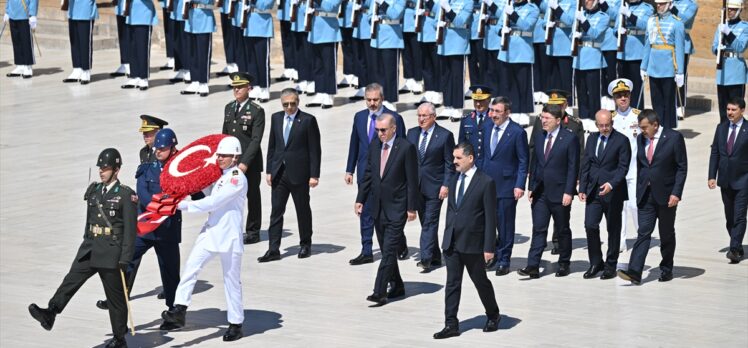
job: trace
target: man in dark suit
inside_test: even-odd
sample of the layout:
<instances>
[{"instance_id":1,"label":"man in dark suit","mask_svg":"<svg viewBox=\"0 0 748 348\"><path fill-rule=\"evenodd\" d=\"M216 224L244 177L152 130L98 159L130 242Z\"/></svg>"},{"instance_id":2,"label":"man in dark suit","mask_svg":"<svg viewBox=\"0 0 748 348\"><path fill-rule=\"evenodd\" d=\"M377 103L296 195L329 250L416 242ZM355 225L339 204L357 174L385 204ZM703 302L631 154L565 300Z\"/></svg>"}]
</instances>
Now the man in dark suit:
<instances>
[{"instance_id":1,"label":"man in dark suit","mask_svg":"<svg viewBox=\"0 0 748 348\"><path fill-rule=\"evenodd\" d=\"M447 197L449 180L454 175L453 157L452 153L455 145L453 133L436 123L436 113L434 105L427 102L420 105L417 110L419 126L409 130L407 134L407 140L417 148L418 156L418 172L420 196L420 205L418 211L421 225L420 248L420 260L417 265L425 272L430 271L432 266L440 266L442 257L439 249L438 236L439 219L443 200Z\"/></svg>"},{"instance_id":2,"label":"man in dark suit","mask_svg":"<svg viewBox=\"0 0 748 348\"><path fill-rule=\"evenodd\" d=\"M235 100L225 105L222 133L236 137L242 145L242 154L237 167L246 175L248 185L247 198L247 220L244 238L244 244L252 244L260 242L261 214L262 203L260 191L261 173L263 169L262 151L260 145L263 136L265 123L265 110L257 104L249 100L249 93L252 89L251 84L254 78L245 72L230 73L232 87Z\"/></svg>"},{"instance_id":3,"label":"man in dark suit","mask_svg":"<svg viewBox=\"0 0 748 348\"><path fill-rule=\"evenodd\" d=\"M628 197L626 178L630 162L631 152L629 142L627 137L614 129L612 114L607 110L599 110L594 117L599 131L590 135L587 140L586 150L582 160L579 190L579 197L581 202L586 202L585 215L585 228L587 237L590 268L582 275L586 280L595 277L602 270L601 279L614 279L619 252L620 237L623 203ZM599 226L604 214L606 219L608 236L605 262L603 262Z\"/></svg>"},{"instance_id":4,"label":"man in dark suit","mask_svg":"<svg viewBox=\"0 0 748 348\"><path fill-rule=\"evenodd\" d=\"M483 332L492 332L498 329L500 314L492 285L484 269L484 264L494 256L496 233L496 190L494 181L487 175L478 170L474 163L473 147L468 143L460 143L453 151L455 168L460 175L454 175L450 181L446 225L444 233L443 247L447 270L447 280L445 288L445 327L432 336L436 339L443 339L460 335L457 314L460 300L463 271L466 269L477 290L487 316Z\"/></svg>"},{"instance_id":5,"label":"man in dark suit","mask_svg":"<svg viewBox=\"0 0 748 348\"><path fill-rule=\"evenodd\" d=\"M737 97L728 101L726 114L729 121L721 123L717 127L711 149L708 177L708 187L712 189L720 187L725 212L727 233L730 237L730 246L726 256L732 264L739 263L744 256L742 244L746 229L746 208L748 204L748 129L743 127L746 123L743 115L745 108L745 101Z\"/></svg>"},{"instance_id":6,"label":"man in dark suit","mask_svg":"<svg viewBox=\"0 0 748 348\"><path fill-rule=\"evenodd\" d=\"M509 271L515 235L515 222L517 201L524 195L528 166L528 144L527 135L524 129L510 118L511 110L511 101L505 97L496 97L491 102L489 114L493 122L490 128L484 132L483 163L482 170L493 179L496 187L497 205L496 213L498 238L494 256L485 268L491 268L495 264L499 264L495 275L500 276L506 275Z\"/></svg>"},{"instance_id":7,"label":"man in dark suit","mask_svg":"<svg viewBox=\"0 0 748 348\"><path fill-rule=\"evenodd\" d=\"M569 226L572 199L576 192L577 175L579 170L579 143L577 138L569 129L562 126L563 111L546 105L543 109L541 115L541 122L544 132L536 135L535 141L536 147L530 163L528 197L531 203L533 227L533 232L527 266L523 269L517 270L520 275L532 278L539 278L539 266L543 251L547 244L547 237L548 225L552 215L554 222L554 230L558 231L559 250L559 258L556 276L561 277L568 275L571 253L571 234Z\"/></svg>"},{"instance_id":8,"label":"man in dark suit","mask_svg":"<svg viewBox=\"0 0 748 348\"><path fill-rule=\"evenodd\" d=\"M271 186L271 219L268 231L269 237L269 250L257 261L266 262L281 259L279 251L283 226L283 217L290 193L296 208L300 238L299 258L306 258L311 255L312 217L309 201L310 188L316 187L319 181L321 156L320 133L315 117L298 109L299 101L298 92L293 88L285 88L280 95L283 110L272 115L268 146L266 182Z\"/></svg>"},{"instance_id":9,"label":"man in dark suit","mask_svg":"<svg viewBox=\"0 0 748 348\"><path fill-rule=\"evenodd\" d=\"M638 236L633 248L627 270L618 270L619 277L640 285L645 260L650 246L651 235L657 222L659 229L661 257L659 282L673 280L673 260L676 242L674 226L677 206L681 200L687 173L687 156L685 142L681 133L661 126L659 117L654 110L646 109L641 112L638 117L641 133L637 139L637 200L639 223Z\"/></svg>"},{"instance_id":10,"label":"man in dark suit","mask_svg":"<svg viewBox=\"0 0 748 348\"><path fill-rule=\"evenodd\" d=\"M366 300L374 302L376 307L386 304L388 298L395 298L405 295L404 284L399 272L396 253L403 237L405 222L415 220L418 206L418 180L417 155L415 147L403 138L395 137L397 125L393 116L385 113L377 117L376 124L378 139L369 146L368 161L364 176L359 188L354 209L355 213L360 216L363 210L364 202L368 202L370 211L374 219L382 257L378 269L373 293ZM390 291L386 290L389 282L393 282Z\"/></svg>"},{"instance_id":11,"label":"man in dark suit","mask_svg":"<svg viewBox=\"0 0 748 348\"><path fill-rule=\"evenodd\" d=\"M377 82L367 85L364 92L367 108L355 113L348 151L348 158L344 180L347 185L352 185L354 172L358 169L356 180L357 185L361 185L368 160L368 149L370 144L376 136L376 117L384 113L392 114L396 121L396 136L405 137L405 127L402 117L394 111L390 110L383 106L383 89ZM352 265L359 265L373 262L372 245L372 239L374 232L374 219L368 209L369 204L365 203L360 218L360 228L362 249L360 254L348 262ZM408 251L405 238L403 238L398 257L402 259L407 258Z\"/></svg>"}]
</instances>

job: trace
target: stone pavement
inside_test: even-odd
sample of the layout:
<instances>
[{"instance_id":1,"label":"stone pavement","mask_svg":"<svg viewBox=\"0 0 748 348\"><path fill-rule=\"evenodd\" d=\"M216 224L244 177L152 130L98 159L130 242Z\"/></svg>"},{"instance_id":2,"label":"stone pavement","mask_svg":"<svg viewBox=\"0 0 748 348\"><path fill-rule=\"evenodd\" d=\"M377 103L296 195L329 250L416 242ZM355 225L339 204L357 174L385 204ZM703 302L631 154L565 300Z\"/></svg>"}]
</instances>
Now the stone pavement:
<instances>
[{"instance_id":1,"label":"stone pavement","mask_svg":"<svg viewBox=\"0 0 748 348\"><path fill-rule=\"evenodd\" d=\"M307 109L318 117L322 135L323 161L320 185L311 194L315 233L311 259L296 259L298 231L293 204L289 204L283 241L284 259L261 265L255 259L266 251L266 233L262 232L263 242L246 247L242 266L245 311L244 338L228 345L220 340L226 325L225 302L219 261L215 260L202 271L184 331L163 333L158 330L163 303L155 298L161 284L153 251L145 256L133 293L132 307L137 333L127 337L130 347L193 346L369 347L473 346L478 345L588 347L615 346L705 346L746 347L748 336L748 262L730 266L724 255L728 244L719 192L706 189L706 166L717 113L698 114L681 122L689 153L690 170L676 225L678 242L673 282L657 283L660 256L654 240L642 286L632 286L620 280L584 280L581 275L588 266L583 226L583 207L577 200L572 208L573 247L571 275L562 279L552 276L556 264L544 263L543 278L522 282L515 272L500 278L490 274L502 313L499 332L481 333L485 318L476 292L466 279L460 314L462 336L441 342L430 337L443 327L444 267L423 275L416 266L419 226L410 222L406 228L412 258L400 263L407 296L380 308L368 308L364 297L371 294L377 263L353 267L346 262L360 252L358 221L352 212L356 188L343 182L352 115L364 105L346 101L352 89L341 90L333 110ZM0 44L0 315L0 347L88 347L100 345L109 338L108 315L93 305L104 296L99 280L93 278L84 285L59 317L52 332L44 331L25 309L33 301L44 307L66 272L82 237L85 212L82 197L98 154L104 147L117 147L124 155L123 183L133 186L138 150L142 144L138 115L147 113L167 119L183 144L221 129L223 106L233 98L223 79L212 79L210 97L180 96L179 87L167 84L172 72L152 71L150 91L121 91L122 79L109 79L108 72L119 64L114 49L94 53L93 82L86 86L60 83L70 70L69 51L44 50L31 81L5 78L12 67L12 49ZM517 234L512 269L524 267L531 233L529 204L525 198L518 205ZM183 227L182 260L186 258L205 218L203 214L186 214ZM397 105L409 127L416 125L412 94ZM280 110L279 92L288 82L271 86L274 99L263 105L268 115ZM267 227L270 211L269 187L262 185L263 227ZM153 50L151 66L164 64L163 53ZM455 132L457 123L439 122ZM544 260L557 259L546 252Z\"/></svg>"}]
</instances>

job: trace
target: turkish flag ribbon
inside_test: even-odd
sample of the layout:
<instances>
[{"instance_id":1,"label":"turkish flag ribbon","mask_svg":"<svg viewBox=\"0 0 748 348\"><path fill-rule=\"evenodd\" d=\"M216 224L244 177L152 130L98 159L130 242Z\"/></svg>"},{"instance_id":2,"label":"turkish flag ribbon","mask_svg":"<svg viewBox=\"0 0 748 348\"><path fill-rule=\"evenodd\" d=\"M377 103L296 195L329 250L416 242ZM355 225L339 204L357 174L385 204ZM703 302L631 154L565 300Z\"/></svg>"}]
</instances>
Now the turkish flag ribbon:
<instances>
[{"instance_id":1,"label":"turkish flag ribbon","mask_svg":"<svg viewBox=\"0 0 748 348\"><path fill-rule=\"evenodd\" d=\"M221 177L222 171L216 163L216 150L219 142L228 135L220 134L213 134L197 139L182 149L167 161L160 176L160 183L163 193L153 194L151 202L146 206L146 211L138 216L137 230L140 237L153 231L170 216L176 213L178 203L187 196L193 193L201 191L215 182Z\"/></svg>"}]
</instances>

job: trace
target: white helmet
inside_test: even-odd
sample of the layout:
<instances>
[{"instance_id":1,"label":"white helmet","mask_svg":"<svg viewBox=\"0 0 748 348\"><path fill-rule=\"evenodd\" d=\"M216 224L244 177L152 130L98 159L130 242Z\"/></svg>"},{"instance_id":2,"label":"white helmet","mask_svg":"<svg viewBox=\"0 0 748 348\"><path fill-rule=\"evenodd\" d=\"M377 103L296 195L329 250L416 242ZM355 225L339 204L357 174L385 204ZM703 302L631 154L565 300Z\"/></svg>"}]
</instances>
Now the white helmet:
<instances>
[{"instance_id":1,"label":"white helmet","mask_svg":"<svg viewBox=\"0 0 748 348\"><path fill-rule=\"evenodd\" d=\"M241 155L242 151L241 150L241 145L238 139L232 136L229 136L222 139L219 143L217 147L216 154L231 155Z\"/></svg>"},{"instance_id":2,"label":"white helmet","mask_svg":"<svg viewBox=\"0 0 748 348\"><path fill-rule=\"evenodd\" d=\"M743 5L743 1L741 0L727 0L726 7L729 8L737 9L741 9Z\"/></svg>"}]
</instances>

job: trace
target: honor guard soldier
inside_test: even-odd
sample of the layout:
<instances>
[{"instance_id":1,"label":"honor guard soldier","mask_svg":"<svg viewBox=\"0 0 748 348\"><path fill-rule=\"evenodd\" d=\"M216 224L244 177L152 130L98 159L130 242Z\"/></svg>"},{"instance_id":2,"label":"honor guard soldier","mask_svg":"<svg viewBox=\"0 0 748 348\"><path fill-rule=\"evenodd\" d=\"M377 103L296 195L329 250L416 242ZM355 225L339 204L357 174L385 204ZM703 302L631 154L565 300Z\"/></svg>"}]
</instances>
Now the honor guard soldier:
<instances>
[{"instance_id":1,"label":"honor guard soldier","mask_svg":"<svg viewBox=\"0 0 748 348\"><path fill-rule=\"evenodd\" d=\"M158 15L154 3L150 0L127 0L130 7L129 14L126 18L126 24L127 36L130 41L129 55L130 71L130 79L121 87L125 89L137 87L141 91L146 91L149 87L150 46L153 26L157 25L158 21ZM121 3L125 0L119 0Z\"/></svg>"},{"instance_id":2,"label":"honor guard soldier","mask_svg":"<svg viewBox=\"0 0 748 348\"><path fill-rule=\"evenodd\" d=\"M403 76L405 80L404 86L397 92L401 94L412 92L417 95L423 93L423 87L422 82L423 78L422 57L421 48L418 39L418 34L416 31L416 10L417 0L406 0L403 18L403 32L404 48L402 52L402 58Z\"/></svg>"},{"instance_id":3,"label":"honor guard soldier","mask_svg":"<svg viewBox=\"0 0 748 348\"><path fill-rule=\"evenodd\" d=\"M631 0L627 2L625 0L619 9L619 16L616 17L616 27L618 31L617 35L625 35L622 49L617 55L619 76L632 81L633 85L631 92L631 103L632 107L641 109L644 107L643 90L643 78L639 72L644 52L644 44L646 40L646 34L647 24L654 11L653 7L647 2L640 0ZM620 23L622 17L625 20L623 24Z\"/></svg>"},{"instance_id":4,"label":"honor guard soldier","mask_svg":"<svg viewBox=\"0 0 748 348\"><path fill-rule=\"evenodd\" d=\"M546 26L546 34L551 42L546 44L546 53L549 59L548 83L548 87L555 89L560 89L566 91L571 91L573 86L572 55L571 57L572 28L575 17L576 8L574 0L548 0L548 7L545 18ZM573 101L569 93L567 103L573 105ZM549 31L553 33L548 34Z\"/></svg>"},{"instance_id":5,"label":"honor guard soldier","mask_svg":"<svg viewBox=\"0 0 748 348\"><path fill-rule=\"evenodd\" d=\"M173 6L173 2L177 0L158 0L162 9L163 27L164 33L165 51L167 59L167 63L159 68L159 70L173 70L175 65L174 58L175 45L174 34L174 21L171 17L170 5Z\"/></svg>"},{"instance_id":6,"label":"honor guard soldier","mask_svg":"<svg viewBox=\"0 0 748 348\"><path fill-rule=\"evenodd\" d=\"M213 0L192 0L187 2L185 6L188 6L188 18L186 21L184 29L190 42L191 52L193 53L190 59L190 65L189 69L192 82L185 90L181 91L182 95L198 94L202 97L207 97L209 93L208 83L210 72L210 65L212 49L212 33L216 31L216 26L213 11Z\"/></svg>"},{"instance_id":7,"label":"honor guard soldier","mask_svg":"<svg viewBox=\"0 0 748 348\"><path fill-rule=\"evenodd\" d=\"M233 1L229 0L224 0L230 2L233 6L233 17L230 17L231 39L234 41L233 46L234 61L237 67L237 70L231 72L248 71L249 67L248 68L249 63L246 54L245 41L243 33L245 32L242 26L243 19L244 1L236 0ZM229 83L228 87L233 88Z\"/></svg>"},{"instance_id":8,"label":"honor guard soldier","mask_svg":"<svg viewBox=\"0 0 748 348\"><path fill-rule=\"evenodd\" d=\"M443 42L436 47L440 62L441 80L441 90L443 95L445 108L440 112L439 116L457 118L462 116L465 57L470 53L469 39L473 13L473 2L468 0L439 0L440 10L444 15L444 22L439 17L437 25L444 31Z\"/></svg>"},{"instance_id":9,"label":"honor guard soldier","mask_svg":"<svg viewBox=\"0 0 748 348\"><path fill-rule=\"evenodd\" d=\"M341 0L308 0L315 2L313 7L307 7L305 12L313 11L313 23L307 39L311 46L313 65L313 75L314 90L317 94L311 102L305 105L309 107L320 106L324 109L331 108L333 104L333 97L337 92L336 72L337 62L337 43L341 42L342 38L337 17L340 9Z\"/></svg>"},{"instance_id":10,"label":"honor guard soldier","mask_svg":"<svg viewBox=\"0 0 748 348\"><path fill-rule=\"evenodd\" d=\"M36 30L37 22L38 0L8 0L6 4L3 21L10 24L10 30L13 49L15 69L5 76L29 78L33 77L32 66L35 62L33 49L33 41L32 30Z\"/></svg>"},{"instance_id":11,"label":"honor guard soldier","mask_svg":"<svg viewBox=\"0 0 748 348\"><path fill-rule=\"evenodd\" d=\"M470 85L486 85L485 77L486 69L486 56L483 48L485 33L481 36L479 35L479 31L481 20L481 15L482 1L473 1L473 11L472 22L470 25L470 53L467 57L467 63ZM464 100L470 100L472 93L469 88L462 87L464 88Z\"/></svg>"},{"instance_id":12,"label":"honor guard soldier","mask_svg":"<svg viewBox=\"0 0 748 348\"><path fill-rule=\"evenodd\" d=\"M140 117L142 121L139 131L143 134L143 138L145 143L144 147L140 149L139 153L140 163L149 163L156 160L153 146L154 144L155 137L159 130L168 124L168 122L153 116L145 115L141 115Z\"/></svg>"},{"instance_id":13,"label":"honor guard soldier","mask_svg":"<svg viewBox=\"0 0 748 348\"><path fill-rule=\"evenodd\" d=\"M277 77L275 81L280 82L287 81L293 79L298 79L298 74L295 69L296 61L296 54L294 51L294 38L291 29L291 23L290 19L291 11L291 5L294 0L280 0L277 13L279 24L284 65L284 70L281 76Z\"/></svg>"},{"instance_id":14,"label":"honor guard soldier","mask_svg":"<svg viewBox=\"0 0 748 348\"><path fill-rule=\"evenodd\" d=\"M372 83L376 83L376 76L374 76L375 57L374 50L370 45L371 33L371 20L369 12L369 7L373 0L354 1L352 8L352 22L353 29L352 38L353 54L356 62L355 66L358 85L358 89L354 95L348 98L352 101L364 100L365 96L365 87Z\"/></svg>"},{"instance_id":15,"label":"honor guard soldier","mask_svg":"<svg viewBox=\"0 0 748 348\"><path fill-rule=\"evenodd\" d=\"M579 0L584 2L584 10L577 11L575 16L578 31L572 34L579 44L577 55L573 58L574 78L578 102L578 115L580 119L594 120L596 111L600 110L601 70L607 66L603 58L601 49L609 23L609 16L600 10L596 0Z\"/></svg>"},{"instance_id":16,"label":"honor guard soldier","mask_svg":"<svg viewBox=\"0 0 748 348\"><path fill-rule=\"evenodd\" d=\"M534 27L539 15L539 10L536 5L526 0L514 0L513 4L509 3L502 8L503 14L499 23L499 42L506 34L508 42L506 49L501 49L498 56L499 63L503 72L502 90L500 94L512 101L512 119L522 126L528 126L530 122L529 116L534 110L532 79L532 65L535 60L532 41ZM504 26L505 21L508 25Z\"/></svg>"},{"instance_id":17,"label":"honor guard soldier","mask_svg":"<svg viewBox=\"0 0 748 348\"><path fill-rule=\"evenodd\" d=\"M437 15L440 10L440 5L438 1L429 0L423 1L424 5L424 9L416 9L416 16L423 17L423 26L418 36L418 40L420 44L422 61L424 87L425 93L418 103L429 102L438 107L442 105L443 98L440 92L441 78L440 62L437 53L436 37Z\"/></svg>"},{"instance_id":18,"label":"honor guard soldier","mask_svg":"<svg viewBox=\"0 0 748 348\"><path fill-rule=\"evenodd\" d=\"M671 4L670 0L655 0L657 14L649 19L643 57L640 74L643 80L649 76L651 100L657 102L653 104L653 109L660 119L662 128L677 128L676 107L676 100L678 96L676 88L684 85L685 73L684 63L685 57L685 31L683 23L669 11Z\"/></svg>"},{"instance_id":19,"label":"honor guard soldier","mask_svg":"<svg viewBox=\"0 0 748 348\"><path fill-rule=\"evenodd\" d=\"M605 32L605 37L601 46L602 55L605 62L606 67L601 70L601 79L600 86L601 100L600 104L602 109L610 110L614 109L612 100L607 96L606 89L609 83L613 80L617 78L617 39L616 24L621 4L627 0L598 0L600 11L608 15L609 21L607 28Z\"/></svg>"},{"instance_id":20,"label":"honor guard soldier","mask_svg":"<svg viewBox=\"0 0 748 348\"><path fill-rule=\"evenodd\" d=\"M101 182L90 184L84 196L87 203L87 216L84 237L69 271L48 304L48 308L41 308L33 303L28 307L31 316L38 321L45 330L51 330L55 321L55 317L62 312L70 300L91 276L98 273L101 279L109 306L109 315L113 336L105 347L128 347L124 337L127 332L128 307L125 300L127 295L123 286L123 270L127 267L133 256L137 218L135 205L132 201L133 190L119 182L117 178L122 162L119 152L113 148L107 148L99 155L97 163Z\"/></svg>"},{"instance_id":21,"label":"honor guard soldier","mask_svg":"<svg viewBox=\"0 0 748 348\"><path fill-rule=\"evenodd\" d=\"M112 77L130 76L130 59L131 39L126 25L129 8L126 11L125 7L130 5L131 0L113 0L115 7L115 11L117 27L118 45L120 57L120 66L113 72L109 74Z\"/></svg>"},{"instance_id":22,"label":"honor guard soldier","mask_svg":"<svg viewBox=\"0 0 748 348\"><path fill-rule=\"evenodd\" d=\"M627 249L626 239L628 222L630 216L633 223L634 236L638 228L638 209L636 203L636 182L637 172L636 157L637 151L636 138L641 132L638 123L638 116L641 110L631 107L634 85L629 79L617 79L608 84L608 93L613 99L615 103L615 109L612 113L614 123L613 128L618 132L624 135L628 138L631 150L631 159L626 177L626 181L628 193L628 200L624 201L622 212L620 246L619 250L624 253Z\"/></svg>"},{"instance_id":23,"label":"honor guard soldier","mask_svg":"<svg viewBox=\"0 0 748 348\"><path fill-rule=\"evenodd\" d=\"M483 154L483 141L485 129L490 122L489 109L490 98L492 94L490 89L485 86L475 85L470 87L472 94L474 109L461 119L458 134L458 143L469 142L475 150L476 162L476 166L481 167L483 162L482 158ZM453 117L451 121L457 121Z\"/></svg>"},{"instance_id":24,"label":"honor guard soldier","mask_svg":"<svg viewBox=\"0 0 748 348\"><path fill-rule=\"evenodd\" d=\"M240 142L243 150L238 162L238 167L245 175L248 183L247 198L248 211L247 216L247 221L244 238L244 244L253 244L260 241L260 233L262 213L261 214L262 204L260 191L261 173L263 169L263 163L261 145L265 123L265 113L263 108L249 100L248 96L251 90L252 76L246 73L230 73L235 100L227 104L225 108L222 133L236 137Z\"/></svg>"},{"instance_id":25,"label":"honor guard soldier","mask_svg":"<svg viewBox=\"0 0 748 348\"><path fill-rule=\"evenodd\" d=\"M243 33L244 43L243 47L245 52L244 57L248 64L247 71L251 76L255 76L257 83L250 92L249 97L254 100L258 100L263 103L269 101L270 97L269 87L270 83L270 40L274 34L273 26L272 9L275 3L273 0L248 0L250 7L244 15L248 17L246 28Z\"/></svg>"},{"instance_id":26,"label":"honor guard soldier","mask_svg":"<svg viewBox=\"0 0 748 348\"><path fill-rule=\"evenodd\" d=\"M72 1L67 8L67 12L73 71L68 77L63 80L64 83L78 82L83 85L90 83L91 76L90 72L92 65L92 54L93 31L94 20L98 18L98 9L95 0L81 0L77 1Z\"/></svg>"},{"instance_id":27,"label":"honor guard soldier","mask_svg":"<svg viewBox=\"0 0 748 348\"><path fill-rule=\"evenodd\" d=\"M236 50L242 48L236 46L236 40L233 36L235 32L234 32L232 23L233 19L230 15L232 12L232 5L239 1L225 0L221 0L216 3L220 4L219 15L221 24L223 45L226 62L226 66L220 71L216 73L216 76L226 76L230 73L239 71L237 60Z\"/></svg>"},{"instance_id":28,"label":"honor guard soldier","mask_svg":"<svg viewBox=\"0 0 748 348\"><path fill-rule=\"evenodd\" d=\"M291 29L294 34L294 54L299 58L296 62L296 69L298 73L296 89L301 93L306 93L311 96L315 94L314 75L314 62L312 49L308 39L309 33L305 30L306 8L310 0L291 0L293 5L297 8L295 21L292 22Z\"/></svg>"},{"instance_id":29,"label":"honor guard soldier","mask_svg":"<svg viewBox=\"0 0 748 348\"><path fill-rule=\"evenodd\" d=\"M726 112L728 100L738 97L742 98L746 92L746 83L748 83L748 69L743 55L748 47L748 22L740 20L740 15L743 4L742 0L727 0L726 24L720 24L715 33L712 45L712 53L721 55L719 64L716 74L718 101L721 123L727 120Z\"/></svg>"},{"instance_id":30,"label":"honor guard soldier","mask_svg":"<svg viewBox=\"0 0 748 348\"><path fill-rule=\"evenodd\" d=\"M500 32L503 26L500 19L503 18L503 11L499 6L504 4L500 0L499 2L492 0L483 0L480 2L486 5L486 14L481 14L481 16L487 16L484 30L485 32L483 42L483 65L481 65L481 70L483 74L484 85L494 92L493 95L504 95L499 91L502 91L502 86L500 82L504 82L503 76L498 57L501 46L501 36Z\"/></svg>"},{"instance_id":31,"label":"honor guard soldier","mask_svg":"<svg viewBox=\"0 0 748 348\"><path fill-rule=\"evenodd\" d=\"M399 67L398 60L400 51L404 48L402 22L405 6L405 0L374 0L377 5L370 8L372 23L375 27L376 33L370 40L371 47L374 48L376 63L373 68L377 81L383 88L384 93L385 105L388 109L395 110L394 103L398 101L398 93ZM373 8L377 8L377 13L373 13Z\"/></svg>"},{"instance_id":32,"label":"honor guard soldier","mask_svg":"<svg viewBox=\"0 0 748 348\"><path fill-rule=\"evenodd\" d=\"M695 53L695 49L691 39L690 32L694 24L694 21L699 7L695 0L673 0L670 11L675 16L683 23L685 31L685 42L683 68L684 80L683 84L678 86L678 92L680 96L677 100L677 107L676 112L679 120L683 120L684 116L687 99L687 83L689 56Z\"/></svg>"},{"instance_id":33,"label":"honor guard soldier","mask_svg":"<svg viewBox=\"0 0 748 348\"><path fill-rule=\"evenodd\" d=\"M183 17L183 13L189 14L189 10L184 8L184 6L191 6L188 0L169 0L174 2L173 8L170 17L173 21L174 26L173 28L175 48L175 60L174 69L176 72L175 76L169 80L172 83L182 82L191 83L192 79L190 72L191 62L191 42L185 29L187 21Z\"/></svg>"},{"instance_id":34,"label":"honor guard soldier","mask_svg":"<svg viewBox=\"0 0 748 348\"><path fill-rule=\"evenodd\" d=\"M530 0L539 8L539 15L533 31L533 48L534 52L533 75L533 97L535 104L539 104L547 102L547 96L544 92L551 88L548 84L548 78L550 75L550 62L546 51L545 38L546 22L547 0Z\"/></svg>"},{"instance_id":35,"label":"honor guard soldier","mask_svg":"<svg viewBox=\"0 0 748 348\"><path fill-rule=\"evenodd\" d=\"M342 88L352 87L358 85L357 77L355 75L355 60L352 41L353 30L352 21L352 10L355 0L342 0L338 16L339 25L341 33L341 47L343 59L343 79L338 82L337 87Z\"/></svg>"}]
</instances>

